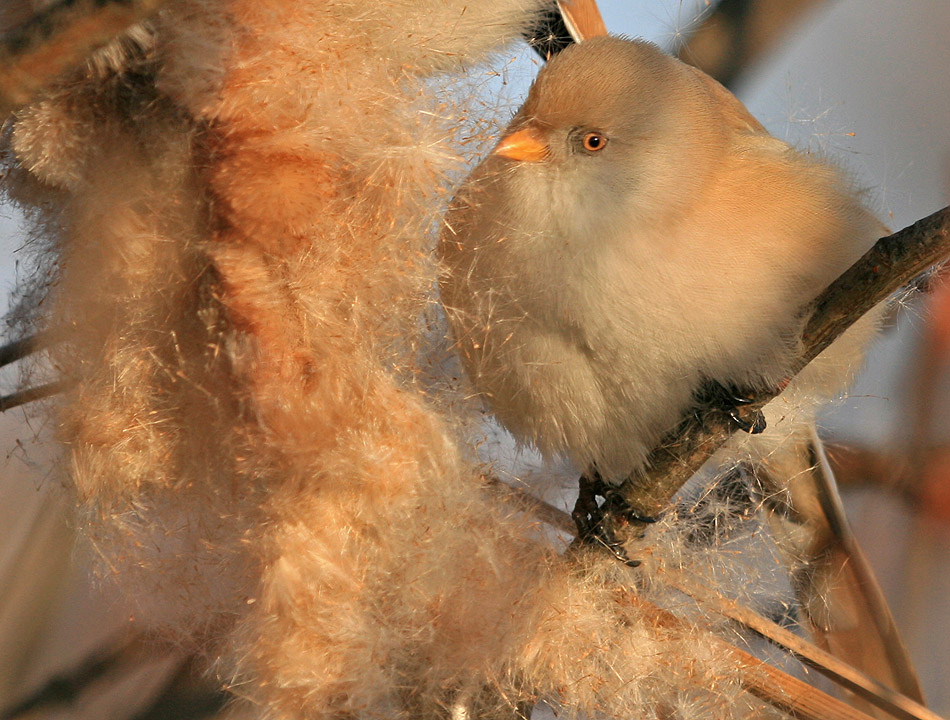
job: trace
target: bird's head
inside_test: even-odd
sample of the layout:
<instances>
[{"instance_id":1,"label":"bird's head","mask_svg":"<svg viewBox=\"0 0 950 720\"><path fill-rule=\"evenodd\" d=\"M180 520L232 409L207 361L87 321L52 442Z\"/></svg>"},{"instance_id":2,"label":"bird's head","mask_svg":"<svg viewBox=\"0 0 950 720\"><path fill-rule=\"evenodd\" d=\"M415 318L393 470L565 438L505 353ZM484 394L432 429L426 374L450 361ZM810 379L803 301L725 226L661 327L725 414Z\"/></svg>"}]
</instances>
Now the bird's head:
<instances>
[{"instance_id":1,"label":"bird's head","mask_svg":"<svg viewBox=\"0 0 950 720\"><path fill-rule=\"evenodd\" d=\"M603 36L572 46L553 58L537 77L525 103L494 150L494 166L523 177L523 182L544 186L540 191L555 198L569 194L589 200L592 208L604 204L626 207L625 217L631 217L631 202L640 210L632 215L657 216L686 201L714 162L717 147L724 141L716 134L723 123L708 121L715 109L693 71L648 43Z\"/></svg>"}]
</instances>

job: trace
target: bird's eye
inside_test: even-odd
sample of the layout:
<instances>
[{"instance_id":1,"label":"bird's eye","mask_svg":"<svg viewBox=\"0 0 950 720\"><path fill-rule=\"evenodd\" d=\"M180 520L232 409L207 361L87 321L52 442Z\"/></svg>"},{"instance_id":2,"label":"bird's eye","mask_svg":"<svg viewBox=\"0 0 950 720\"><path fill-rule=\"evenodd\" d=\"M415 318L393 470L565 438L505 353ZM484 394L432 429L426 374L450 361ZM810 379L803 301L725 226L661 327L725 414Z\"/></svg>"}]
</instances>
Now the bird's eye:
<instances>
[{"instance_id":1,"label":"bird's eye","mask_svg":"<svg viewBox=\"0 0 950 720\"><path fill-rule=\"evenodd\" d=\"M603 134L595 132L587 132L582 139L582 145L585 150L589 152L597 152L603 149L607 143L607 139Z\"/></svg>"}]
</instances>

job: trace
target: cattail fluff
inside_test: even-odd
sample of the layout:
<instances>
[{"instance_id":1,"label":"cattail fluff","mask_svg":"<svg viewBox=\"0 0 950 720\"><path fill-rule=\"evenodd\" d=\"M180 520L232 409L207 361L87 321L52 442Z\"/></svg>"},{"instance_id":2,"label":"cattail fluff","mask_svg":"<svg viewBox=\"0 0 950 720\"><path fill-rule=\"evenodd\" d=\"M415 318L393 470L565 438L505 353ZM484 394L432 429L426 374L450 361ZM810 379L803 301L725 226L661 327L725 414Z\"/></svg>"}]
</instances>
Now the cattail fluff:
<instances>
[{"instance_id":1,"label":"cattail fluff","mask_svg":"<svg viewBox=\"0 0 950 720\"><path fill-rule=\"evenodd\" d=\"M33 212L52 278L38 323L66 338L51 351L53 366L73 384L55 413L83 530L102 574L115 578L150 628L205 653L233 693L258 705L265 717L422 716L463 701L487 711L523 699L545 699L571 716L743 716L733 671L702 642L703 631L661 628L628 601L634 586L611 559L568 560L523 513L488 496L440 407L411 383L420 321L435 283L430 230L447 202L444 177L458 162L446 99L434 93L432 78L482 61L524 32L541 0L411 1L172 0L147 27L139 28L18 113L9 135L7 196Z\"/></svg>"}]
</instances>

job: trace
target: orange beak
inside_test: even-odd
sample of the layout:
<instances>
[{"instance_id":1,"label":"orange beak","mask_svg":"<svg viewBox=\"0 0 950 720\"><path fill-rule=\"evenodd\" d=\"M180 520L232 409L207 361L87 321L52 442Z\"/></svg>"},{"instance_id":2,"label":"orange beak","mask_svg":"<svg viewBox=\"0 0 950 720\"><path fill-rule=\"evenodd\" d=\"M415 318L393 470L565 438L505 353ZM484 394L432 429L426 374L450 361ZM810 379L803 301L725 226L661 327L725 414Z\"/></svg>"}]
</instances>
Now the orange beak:
<instances>
[{"instance_id":1,"label":"orange beak","mask_svg":"<svg viewBox=\"0 0 950 720\"><path fill-rule=\"evenodd\" d=\"M495 149L494 154L513 160L525 162L539 162L548 157L550 150L548 145L539 135L537 131L531 128L525 128L512 133L504 137Z\"/></svg>"}]
</instances>

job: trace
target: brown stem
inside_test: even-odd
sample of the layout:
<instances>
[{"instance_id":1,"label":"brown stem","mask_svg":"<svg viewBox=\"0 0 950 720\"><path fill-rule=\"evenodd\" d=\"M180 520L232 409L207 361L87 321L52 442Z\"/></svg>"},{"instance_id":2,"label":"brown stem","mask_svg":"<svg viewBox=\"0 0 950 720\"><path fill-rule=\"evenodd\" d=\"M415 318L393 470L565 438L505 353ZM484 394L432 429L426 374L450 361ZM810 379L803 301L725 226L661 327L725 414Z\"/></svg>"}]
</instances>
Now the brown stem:
<instances>
[{"instance_id":1,"label":"brown stem","mask_svg":"<svg viewBox=\"0 0 950 720\"><path fill-rule=\"evenodd\" d=\"M803 353L792 370L797 374L849 327L879 303L916 278L920 273L950 255L950 206L937 212L890 236L881 239L859 260L817 298L803 334ZM699 419L690 418L651 453L649 470L630 478L622 485L621 492L635 514L646 517L658 515L667 508L673 496L732 435L736 429L734 424L720 415L709 414ZM777 388L755 394L748 410L760 410L781 391Z\"/></svg>"},{"instance_id":2,"label":"brown stem","mask_svg":"<svg viewBox=\"0 0 950 720\"><path fill-rule=\"evenodd\" d=\"M31 335L11 341L0 347L0 367L6 366L40 352L49 348L63 339L63 334L48 330L43 330Z\"/></svg>"},{"instance_id":3,"label":"brown stem","mask_svg":"<svg viewBox=\"0 0 950 720\"><path fill-rule=\"evenodd\" d=\"M57 380L0 396L0 414L13 408L47 398L70 389L74 383L66 380Z\"/></svg>"}]
</instances>

